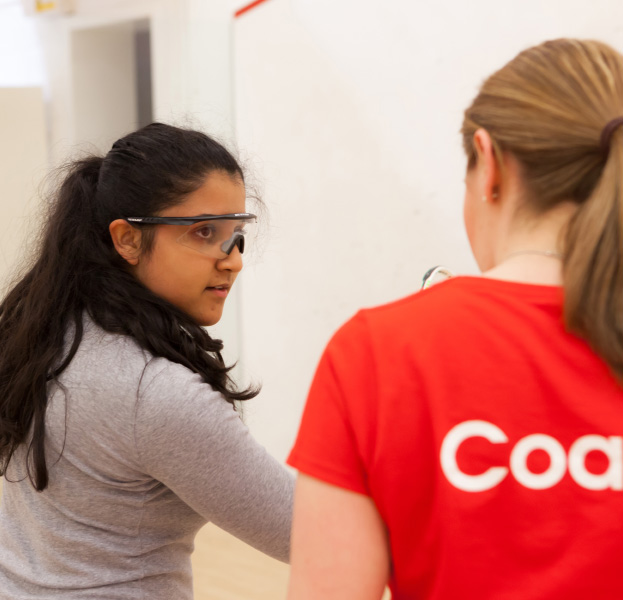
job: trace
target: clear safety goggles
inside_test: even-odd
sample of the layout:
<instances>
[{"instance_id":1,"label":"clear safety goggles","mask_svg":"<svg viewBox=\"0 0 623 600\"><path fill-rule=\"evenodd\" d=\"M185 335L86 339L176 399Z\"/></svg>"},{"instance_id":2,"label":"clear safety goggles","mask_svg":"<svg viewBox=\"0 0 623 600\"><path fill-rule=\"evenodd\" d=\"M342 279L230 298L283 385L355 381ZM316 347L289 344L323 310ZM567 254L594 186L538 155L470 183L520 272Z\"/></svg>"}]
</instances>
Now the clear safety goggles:
<instances>
[{"instance_id":1,"label":"clear safety goggles","mask_svg":"<svg viewBox=\"0 0 623 600\"><path fill-rule=\"evenodd\" d=\"M253 235L257 221L256 215L249 213L232 213L219 215L202 215L194 217L125 217L126 221L133 225L150 225L159 224L183 226L188 226L185 232L176 240L181 244L213 258L222 259L228 256L236 246L240 253L244 252L246 243L255 236Z\"/></svg>"}]
</instances>

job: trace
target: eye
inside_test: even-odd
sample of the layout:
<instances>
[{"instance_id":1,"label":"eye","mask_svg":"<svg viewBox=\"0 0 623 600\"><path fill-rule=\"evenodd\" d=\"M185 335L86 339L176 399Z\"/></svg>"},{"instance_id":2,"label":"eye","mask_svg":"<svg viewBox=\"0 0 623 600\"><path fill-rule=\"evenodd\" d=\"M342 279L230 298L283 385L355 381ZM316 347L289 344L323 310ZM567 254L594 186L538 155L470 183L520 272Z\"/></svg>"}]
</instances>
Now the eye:
<instances>
[{"instance_id":1,"label":"eye","mask_svg":"<svg viewBox=\"0 0 623 600\"><path fill-rule=\"evenodd\" d=\"M209 225L202 225L193 231L194 235L203 240L210 240L214 238L215 234L214 228Z\"/></svg>"}]
</instances>

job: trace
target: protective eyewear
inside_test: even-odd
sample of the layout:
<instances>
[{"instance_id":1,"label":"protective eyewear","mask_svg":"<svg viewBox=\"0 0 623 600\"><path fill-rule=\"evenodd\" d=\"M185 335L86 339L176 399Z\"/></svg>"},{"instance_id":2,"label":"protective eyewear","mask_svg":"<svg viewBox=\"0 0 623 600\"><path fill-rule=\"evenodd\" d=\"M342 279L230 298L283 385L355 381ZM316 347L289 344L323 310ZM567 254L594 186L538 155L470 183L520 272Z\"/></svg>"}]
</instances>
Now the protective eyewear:
<instances>
[{"instance_id":1,"label":"protective eyewear","mask_svg":"<svg viewBox=\"0 0 623 600\"><path fill-rule=\"evenodd\" d=\"M201 215L194 217L125 217L126 221L133 225L154 225L158 224L184 226L188 226L187 230L177 239L178 243L211 257L221 259L227 257L236 246L241 254L245 251L245 240L249 240L257 222L256 215L249 213L234 213L218 215Z\"/></svg>"},{"instance_id":2,"label":"protective eyewear","mask_svg":"<svg viewBox=\"0 0 623 600\"><path fill-rule=\"evenodd\" d=\"M453 277L454 273L445 267L441 266L435 266L428 270L424 275L422 281L421 289L426 289L437 283Z\"/></svg>"}]
</instances>

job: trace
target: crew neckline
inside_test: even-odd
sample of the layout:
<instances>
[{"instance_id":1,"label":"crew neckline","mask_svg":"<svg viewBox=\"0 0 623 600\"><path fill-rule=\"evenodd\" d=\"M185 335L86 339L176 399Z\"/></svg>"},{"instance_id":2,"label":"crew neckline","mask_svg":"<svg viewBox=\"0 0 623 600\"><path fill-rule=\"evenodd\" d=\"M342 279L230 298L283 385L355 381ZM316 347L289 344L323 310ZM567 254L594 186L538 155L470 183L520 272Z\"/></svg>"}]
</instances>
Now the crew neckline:
<instances>
[{"instance_id":1,"label":"crew neckline","mask_svg":"<svg viewBox=\"0 0 623 600\"><path fill-rule=\"evenodd\" d=\"M542 300L550 300L559 304L563 300L564 290L563 286L531 283L498 279L479 276L467 275L460 275L434 285L431 289L440 286L450 284L462 284L472 287L512 294L524 298L530 298Z\"/></svg>"}]
</instances>

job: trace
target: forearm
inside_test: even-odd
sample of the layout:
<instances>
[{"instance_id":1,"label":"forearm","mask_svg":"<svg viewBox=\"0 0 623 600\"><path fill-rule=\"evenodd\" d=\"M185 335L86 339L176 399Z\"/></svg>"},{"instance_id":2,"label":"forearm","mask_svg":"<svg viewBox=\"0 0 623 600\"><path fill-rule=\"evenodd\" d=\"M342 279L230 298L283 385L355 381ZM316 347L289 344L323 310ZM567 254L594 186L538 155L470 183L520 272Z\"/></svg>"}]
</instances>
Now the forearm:
<instances>
[{"instance_id":1,"label":"forearm","mask_svg":"<svg viewBox=\"0 0 623 600\"><path fill-rule=\"evenodd\" d=\"M292 542L292 568L287 600L381 600L389 575L390 565L388 541L385 526L371 498L333 486L304 475L299 475L296 486Z\"/></svg>"}]
</instances>

